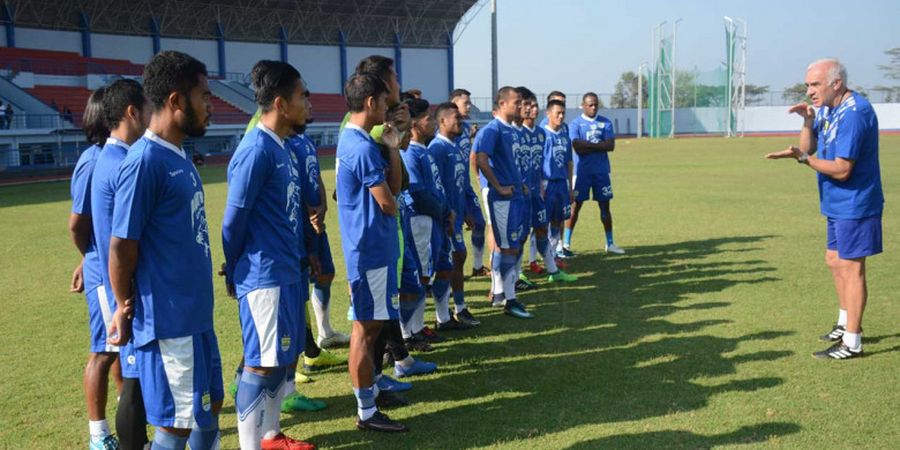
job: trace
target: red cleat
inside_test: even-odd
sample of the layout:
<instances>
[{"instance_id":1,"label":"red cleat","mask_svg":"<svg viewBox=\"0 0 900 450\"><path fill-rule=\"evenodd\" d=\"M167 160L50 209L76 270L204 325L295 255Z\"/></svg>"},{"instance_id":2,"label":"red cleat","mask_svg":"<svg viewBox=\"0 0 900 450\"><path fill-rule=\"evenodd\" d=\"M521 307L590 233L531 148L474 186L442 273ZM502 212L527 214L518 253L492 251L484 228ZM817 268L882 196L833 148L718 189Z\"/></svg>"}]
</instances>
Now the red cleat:
<instances>
[{"instance_id":1,"label":"red cleat","mask_svg":"<svg viewBox=\"0 0 900 450\"><path fill-rule=\"evenodd\" d=\"M529 268L530 272L534 273L535 274L542 274L546 271L536 262L538 261L532 261L530 264Z\"/></svg>"},{"instance_id":2,"label":"red cleat","mask_svg":"<svg viewBox=\"0 0 900 450\"><path fill-rule=\"evenodd\" d=\"M278 433L273 439L262 439L260 443L261 450L315 450L316 446L310 443L290 438L282 433Z\"/></svg>"},{"instance_id":3,"label":"red cleat","mask_svg":"<svg viewBox=\"0 0 900 450\"><path fill-rule=\"evenodd\" d=\"M569 265L568 263L563 260L559 258L555 258L555 262L558 268L563 270L568 269Z\"/></svg>"}]
</instances>

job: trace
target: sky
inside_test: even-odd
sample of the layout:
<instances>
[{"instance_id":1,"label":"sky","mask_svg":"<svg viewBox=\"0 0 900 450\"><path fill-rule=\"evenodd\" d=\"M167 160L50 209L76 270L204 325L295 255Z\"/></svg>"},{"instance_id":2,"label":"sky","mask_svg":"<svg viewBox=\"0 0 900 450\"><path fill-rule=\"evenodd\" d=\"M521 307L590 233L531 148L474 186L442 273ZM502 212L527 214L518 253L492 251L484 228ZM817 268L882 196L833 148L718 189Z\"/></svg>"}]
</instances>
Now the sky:
<instances>
[{"instance_id":1,"label":"sky","mask_svg":"<svg viewBox=\"0 0 900 450\"><path fill-rule=\"evenodd\" d=\"M771 91L779 91L802 80L808 63L823 57L837 57L846 65L851 86L896 85L900 82L887 80L876 66L889 62L883 51L900 46L900 0L821 1L725 0L644 0L622 1L598 0L498 0L498 68L500 85L526 85L538 94L559 90L568 93L598 92L611 94L620 75L650 60L651 29L661 22L682 19L678 26L675 51L677 70L705 70L716 68L725 59L725 37L723 15L747 21L747 84L769 85ZM466 87L476 97L489 97L491 88L491 35L490 0L464 29L457 25L454 51L455 87Z\"/></svg>"}]
</instances>

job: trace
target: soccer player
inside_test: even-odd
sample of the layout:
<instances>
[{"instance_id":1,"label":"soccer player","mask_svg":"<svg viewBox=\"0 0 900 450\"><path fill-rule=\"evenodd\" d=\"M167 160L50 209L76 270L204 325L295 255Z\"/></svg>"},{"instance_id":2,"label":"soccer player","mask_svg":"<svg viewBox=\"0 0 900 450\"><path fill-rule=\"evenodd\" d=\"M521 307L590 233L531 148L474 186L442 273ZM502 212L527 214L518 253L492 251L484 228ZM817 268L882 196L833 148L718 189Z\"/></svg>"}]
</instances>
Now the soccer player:
<instances>
[{"instance_id":1,"label":"soccer player","mask_svg":"<svg viewBox=\"0 0 900 450\"><path fill-rule=\"evenodd\" d=\"M548 94L546 99L548 106L550 101L556 100L561 102L565 109L566 101L566 95L560 91L554 90ZM539 124L540 127L543 128L548 124L549 120L548 116L545 115ZM567 123L563 122L562 126L564 134L568 135L568 127Z\"/></svg>"},{"instance_id":2,"label":"soccer player","mask_svg":"<svg viewBox=\"0 0 900 450\"><path fill-rule=\"evenodd\" d=\"M463 269L466 258L466 247L459 218L465 216L466 187L469 183L465 175L466 162L462 157L455 141L461 133L462 118L456 104L447 102L438 105L431 120L433 125L438 127L437 133L428 145L428 152L432 157L439 171L447 205L453 214L452 228L449 235L442 235L443 240L440 251L440 257L443 261L445 253L451 253L452 269L450 276L455 312L453 316L445 317L438 316L437 331L465 330L480 324L467 308L464 296L464 280ZM434 292L437 298L438 283L436 280ZM450 292L444 292L444 297L449 296ZM449 302L442 300L442 305Z\"/></svg>"},{"instance_id":3,"label":"soccer player","mask_svg":"<svg viewBox=\"0 0 900 450\"><path fill-rule=\"evenodd\" d=\"M181 146L187 137L199 137L205 134L211 110L206 68L201 62L183 53L164 51L154 56L146 66L143 76L145 94L152 108L152 116L145 135L133 145L121 163L115 198L109 257L109 274L117 306L109 332L111 344L124 345L133 331L136 359L148 423L156 427L153 448L184 449L190 435L192 449L212 449L218 446L218 414L224 394L220 358L213 323L213 302L212 271L203 186L198 173ZM126 307L134 300L133 316Z\"/></svg>"},{"instance_id":4,"label":"soccer player","mask_svg":"<svg viewBox=\"0 0 900 450\"><path fill-rule=\"evenodd\" d=\"M826 244L825 261L831 270L839 302L838 320L831 331L821 336L821 340L834 343L829 348L813 354L816 358L844 360L863 356L862 320L867 300L866 258L882 252L882 218L884 199L880 175L878 121L873 107L865 97L848 88L847 70L837 59L822 59L809 64L806 75L807 95L817 110L803 102L793 106L788 111L802 117L804 122L800 132L799 146L791 146L784 151L767 154L768 159L793 158L817 172L821 212L826 218Z\"/></svg>"},{"instance_id":5,"label":"soccer player","mask_svg":"<svg viewBox=\"0 0 900 450\"><path fill-rule=\"evenodd\" d=\"M505 86L498 91L496 100L497 114L493 120L481 130L473 144L477 159L477 164L483 183L488 185L487 202L496 247L493 253L492 274L498 274L494 281L493 292L493 301L497 303L504 302L504 313L520 318L531 318L532 314L526 311L525 307L516 300L516 290L515 286L518 276L516 265L520 249L523 230L522 211L525 207L523 194L525 189L514 156L514 149L520 145L518 133L511 124L516 115L521 103L521 97L513 87Z\"/></svg>"},{"instance_id":6,"label":"soccer player","mask_svg":"<svg viewBox=\"0 0 900 450\"><path fill-rule=\"evenodd\" d=\"M84 371L83 382L89 422L89 448L94 449L118 448L118 442L111 434L106 420L105 407L107 402L109 373L113 373L117 384L121 384L117 361L119 348L107 343L107 331L112 315L107 293L102 284L101 270L93 227L93 215L91 199L92 179L96 161L109 134L102 105L105 87L93 91L87 102L83 123L83 128L88 142L93 143L79 157L72 176L71 187L72 206L69 219L69 228L72 240L82 257L82 262L74 269L71 286L71 292L84 292L87 302L91 335L90 354Z\"/></svg>"},{"instance_id":7,"label":"soccer player","mask_svg":"<svg viewBox=\"0 0 900 450\"><path fill-rule=\"evenodd\" d=\"M373 360L375 345L385 321L398 319L397 304L393 301L397 295L397 264L399 257L396 193L400 191L402 176L399 151L400 135L392 126L384 126L381 141L387 148L388 163L382 157L381 150L369 134L373 127L384 123L390 91L381 78L365 72L351 77L345 85L345 94L350 112L350 117L339 138L336 165L336 190L342 246L350 289L352 327L350 348L349 371L358 406L357 428L388 432L400 432L408 430L406 426L391 419L378 410L374 400L377 395Z\"/></svg>"},{"instance_id":8,"label":"soccer player","mask_svg":"<svg viewBox=\"0 0 900 450\"><path fill-rule=\"evenodd\" d=\"M109 273L109 247L115 201L115 195L120 167L131 145L143 135L149 122L151 108L147 105L142 86L136 81L129 79L120 79L105 87L102 103L103 116L110 129L110 134L97 158L91 182L91 201L93 232L95 236L101 276L107 299L114 299ZM116 427L121 447L126 449L141 448L148 442L146 432L146 415L140 390L139 373L137 369L133 340L120 348L120 363L123 381L119 397L116 420ZM114 301L109 301L107 308L111 311L116 306Z\"/></svg>"},{"instance_id":9,"label":"soccer player","mask_svg":"<svg viewBox=\"0 0 900 450\"><path fill-rule=\"evenodd\" d=\"M457 216L456 227L457 231L462 231L464 225L471 229L472 261L473 268L472 277L487 276L489 271L483 264L485 244L485 219L482 212L479 197L471 186L471 167L475 160L472 154L471 143L477 133L477 125L467 122L472 105L470 92L464 89L456 89L450 93L449 100L456 105L463 119L459 136L455 139L461 158L464 163L465 200L464 213L461 217Z\"/></svg>"},{"instance_id":10,"label":"soccer player","mask_svg":"<svg viewBox=\"0 0 900 450\"><path fill-rule=\"evenodd\" d=\"M522 100L513 121L513 125L519 136L519 145L514 147L513 154L523 182L523 188L524 206L521 211L522 217L521 222L523 227L520 250L516 264L517 276L516 291L526 291L536 288L536 284L530 281L522 270L522 262L524 255L525 243L533 228L533 213L540 214L540 212L533 211L533 182L532 145L537 145L539 137L544 133L533 128L533 120L531 130L526 129L523 123L525 116L536 111L536 103L534 94L527 87L517 87L516 89Z\"/></svg>"},{"instance_id":11,"label":"soccer player","mask_svg":"<svg viewBox=\"0 0 900 450\"><path fill-rule=\"evenodd\" d=\"M291 369L304 347L306 325L304 315L306 297L308 293L308 275L299 263L307 257L303 229L301 181L293 153L286 147L286 138L305 125L310 107L306 87L298 71L285 62L262 60L255 65L251 74L257 102L262 112L259 123L241 140L228 166L228 194L222 232L226 282L230 294L238 297L243 341L245 365L235 399L241 448L315 448L310 444L289 438L281 432L279 414L282 401L293 378Z\"/></svg>"},{"instance_id":12,"label":"soccer player","mask_svg":"<svg viewBox=\"0 0 900 450\"><path fill-rule=\"evenodd\" d=\"M612 219L610 204L613 194L610 176L610 165L608 153L615 150L615 134L612 123L608 118L601 116L597 113L599 102L598 96L591 91L582 97L582 106L583 114L569 124L569 134L574 150L577 154L574 190L575 203L572 209L572 213L564 231L563 248L571 252L571 237L579 216L583 202L590 199L593 191L593 197L598 203L605 232L606 244L606 253L622 254L626 252L614 243Z\"/></svg>"},{"instance_id":13,"label":"soccer player","mask_svg":"<svg viewBox=\"0 0 900 450\"><path fill-rule=\"evenodd\" d=\"M571 141L563 129L565 118L565 104L559 100L549 100L546 110L546 115L549 123L544 127L545 135L542 150L542 190L550 227L549 244L544 246L543 257L549 273L548 280L552 282L566 282L577 281L577 277L573 276L558 268L554 256L557 243L565 220L569 217L573 200L572 186L573 168Z\"/></svg>"}]
</instances>

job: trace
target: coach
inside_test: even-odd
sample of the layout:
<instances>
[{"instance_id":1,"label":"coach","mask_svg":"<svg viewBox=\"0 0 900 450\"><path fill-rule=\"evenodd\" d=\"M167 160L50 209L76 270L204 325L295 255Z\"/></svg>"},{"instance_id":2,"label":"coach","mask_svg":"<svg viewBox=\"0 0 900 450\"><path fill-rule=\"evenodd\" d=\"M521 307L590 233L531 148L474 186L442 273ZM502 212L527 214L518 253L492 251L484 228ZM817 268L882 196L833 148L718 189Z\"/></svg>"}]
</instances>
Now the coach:
<instances>
[{"instance_id":1,"label":"coach","mask_svg":"<svg viewBox=\"0 0 900 450\"><path fill-rule=\"evenodd\" d=\"M826 262L832 273L840 304L839 319L831 331L820 338L825 341L834 343L830 348L813 354L817 358L843 360L862 356L862 319L867 297L865 270L866 257L882 253L882 215L884 199L882 190L878 155L879 139L877 118L872 106L865 97L847 88L847 71L837 59L824 59L812 63L808 68L806 78L807 94L816 108L803 103L791 107L788 111L802 117L804 121L800 134L799 147L791 146L786 150L765 155L767 159L793 158L817 172L821 211L826 218L827 228Z\"/></svg>"}]
</instances>

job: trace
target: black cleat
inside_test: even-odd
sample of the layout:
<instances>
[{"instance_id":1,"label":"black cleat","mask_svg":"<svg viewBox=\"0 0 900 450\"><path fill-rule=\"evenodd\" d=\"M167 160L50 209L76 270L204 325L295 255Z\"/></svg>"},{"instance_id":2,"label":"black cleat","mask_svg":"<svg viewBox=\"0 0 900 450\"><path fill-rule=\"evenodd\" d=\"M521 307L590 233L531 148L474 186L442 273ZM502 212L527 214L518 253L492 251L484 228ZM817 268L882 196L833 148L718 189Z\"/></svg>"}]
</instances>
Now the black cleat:
<instances>
[{"instance_id":1,"label":"black cleat","mask_svg":"<svg viewBox=\"0 0 900 450\"><path fill-rule=\"evenodd\" d=\"M438 343L445 342L447 339L438 335L436 332L427 326L425 326L419 333L427 342L432 343Z\"/></svg>"},{"instance_id":2,"label":"black cleat","mask_svg":"<svg viewBox=\"0 0 900 450\"><path fill-rule=\"evenodd\" d=\"M408 406L411 402L396 392L386 391L380 391L375 401L377 407L385 409Z\"/></svg>"},{"instance_id":3,"label":"black cleat","mask_svg":"<svg viewBox=\"0 0 900 450\"><path fill-rule=\"evenodd\" d=\"M820 359L833 359L840 360L856 358L863 356L863 352L861 347L859 351L854 351L841 341L841 342L836 343L827 349L822 351L813 353L813 356Z\"/></svg>"},{"instance_id":4,"label":"black cleat","mask_svg":"<svg viewBox=\"0 0 900 450\"><path fill-rule=\"evenodd\" d=\"M459 321L452 317L449 321L441 323L436 323L436 327L437 331L443 332L448 331L456 331L467 330L472 328L475 326L470 324Z\"/></svg>"},{"instance_id":5,"label":"black cleat","mask_svg":"<svg viewBox=\"0 0 900 450\"><path fill-rule=\"evenodd\" d=\"M836 342L841 340L843 336L846 331L845 327L841 325L835 324L830 332L820 336L818 340L825 342Z\"/></svg>"},{"instance_id":6,"label":"black cleat","mask_svg":"<svg viewBox=\"0 0 900 450\"><path fill-rule=\"evenodd\" d=\"M426 352L430 352L434 350L433 346L420 334L422 333L417 333L410 338L403 340L408 350L409 351Z\"/></svg>"},{"instance_id":7,"label":"black cleat","mask_svg":"<svg viewBox=\"0 0 900 450\"><path fill-rule=\"evenodd\" d=\"M404 425L391 419L386 415L377 410L372 417L364 421L357 418L357 428L361 430L369 430L381 432L395 433L400 432L407 432L408 428Z\"/></svg>"},{"instance_id":8,"label":"black cleat","mask_svg":"<svg viewBox=\"0 0 900 450\"><path fill-rule=\"evenodd\" d=\"M486 277L491 275L491 272L487 267L483 266L479 269L475 269L473 268L472 272L471 277Z\"/></svg>"},{"instance_id":9,"label":"black cleat","mask_svg":"<svg viewBox=\"0 0 900 450\"><path fill-rule=\"evenodd\" d=\"M468 309L465 309L460 312L455 314L455 318L458 322L472 326L476 326L480 325L480 321L474 318L474 317Z\"/></svg>"}]
</instances>

